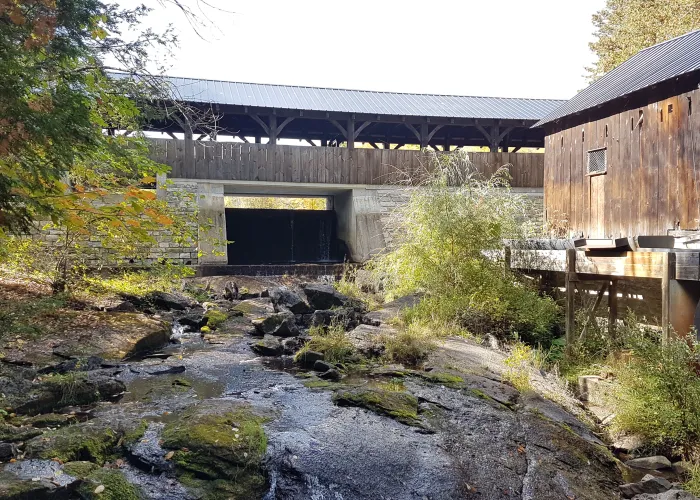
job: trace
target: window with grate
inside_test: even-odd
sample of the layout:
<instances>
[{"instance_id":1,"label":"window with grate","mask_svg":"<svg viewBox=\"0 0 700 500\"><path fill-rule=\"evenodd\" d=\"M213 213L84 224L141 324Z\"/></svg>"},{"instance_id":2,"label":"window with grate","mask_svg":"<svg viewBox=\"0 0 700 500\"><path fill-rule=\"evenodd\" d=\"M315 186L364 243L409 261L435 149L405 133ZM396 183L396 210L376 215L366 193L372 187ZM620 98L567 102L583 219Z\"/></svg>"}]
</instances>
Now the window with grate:
<instances>
[{"instance_id":1,"label":"window with grate","mask_svg":"<svg viewBox=\"0 0 700 500\"><path fill-rule=\"evenodd\" d=\"M602 174L606 173L607 169L607 149L605 148L600 149L588 151L587 156L587 173L590 175Z\"/></svg>"}]
</instances>

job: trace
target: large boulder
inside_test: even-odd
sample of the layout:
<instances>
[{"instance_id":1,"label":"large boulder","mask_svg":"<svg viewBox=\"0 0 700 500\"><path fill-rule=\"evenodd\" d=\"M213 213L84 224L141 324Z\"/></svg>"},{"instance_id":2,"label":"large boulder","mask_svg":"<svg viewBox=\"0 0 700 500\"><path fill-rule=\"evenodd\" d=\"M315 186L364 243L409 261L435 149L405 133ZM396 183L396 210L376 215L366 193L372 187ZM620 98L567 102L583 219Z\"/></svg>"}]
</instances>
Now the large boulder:
<instances>
[{"instance_id":1,"label":"large boulder","mask_svg":"<svg viewBox=\"0 0 700 500\"><path fill-rule=\"evenodd\" d=\"M285 286L269 289L269 295L276 312L287 311L296 314L303 314L312 312L312 308L310 308L308 303L298 294Z\"/></svg>"},{"instance_id":2,"label":"large boulder","mask_svg":"<svg viewBox=\"0 0 700 500\"><path fill-rule=\"evenodd\" d=\"M384 340L386 335L396 335L396 330L392 328L383 326L381 327L362 324L347 334L347 338L354 346L358 353L366 357L374 357L381 356L385 350L385 345Z\"/></svg>"},{"instance_id":3,"label":"large boulder","mask_svg":"<svg viewBox=\"0 0 700 500\"><path fill-rule=\"evenodd\" d=\"M284 348L279 338L272 335L266 335L260 340L252 344L251 347L254 352L262 356L281 356L284 352Z\"/></svg>"},{"instance_id":4,"label":"large boulder","mask_svg":"<svg viewBox=\"0 0 700 500\"><path fill-rule=\"evenodd\" d=\"M672 464L669 459L664 456L650 456L648 457L642 457L629 460L624 463L628 466L639 469L656 470L672 468Z\"/></svg>"},{"instance_id":5,"label":"large boulder","mask_svg":"<svg viewBox=\"0 0 700 500\"><path fill-rule=\"evenodd\" d=\"M312 309L317 310L325 310L345 305L349 301L347 297L337 292L333 286L324 284L307 284L302 287Z\"/></svg>"},{"instance_id":6,"label":"large boulder","mask_svg":"<svg viewBox=\"0 0 700 500\"><path fill-rule=\"evenodd\" d=\"M190 298L184 295L160 291L152 291L142 297L139 302L142 304L147 304L157 309L168 310L185 310L197 306L197 302ZM133 297L129 299L133 301Z\"/></svg>"},{"instance_id":7,"label":"large boulder","mask_svg":"<svg viewBox=\"0 0 700 500\"><path fill-rule=\"evenodd\" d=\"M254 320L253 319L253 324L257 332L261 335L273 335L281 337L292 337L300 334L295 323L295 315L288 311L284 311Z\"/></svg>"},{"instance_id":8,"label":"large boulder","mask_svg":"<svg viewBox=\"0 0 700 500\"><path fill-rule=\"evenodd\" d=\"M360 323L362 316L351 307L339 307L341 308L326 310L317 310L311 315L310 322L310 326L329 326L332 324L337 324L341 325L347 330L357 327Z\"/></svg>"}]
</instances>

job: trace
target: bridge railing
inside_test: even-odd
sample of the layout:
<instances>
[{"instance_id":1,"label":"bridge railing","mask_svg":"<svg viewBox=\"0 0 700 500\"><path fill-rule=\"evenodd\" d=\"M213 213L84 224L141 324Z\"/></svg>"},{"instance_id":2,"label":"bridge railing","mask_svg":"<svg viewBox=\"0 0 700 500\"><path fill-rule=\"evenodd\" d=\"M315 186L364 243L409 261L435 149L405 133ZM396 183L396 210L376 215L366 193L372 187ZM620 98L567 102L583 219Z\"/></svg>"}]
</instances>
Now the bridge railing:
<instances>
[{"instance_id":1,"label":"bridge railing","mask_svg":"<svg viewBox=\"0 0 700 500\"><path fill-rule=\"evenodd\" d=\"M174 139L149 139L152 159L171 167L170 176L174 178L224 180L369 185L379 185L393 183L410 174L421 170L425 162L425 155L419 151L409 150L376 149L275 145L206 141L189 141ZM468 155L478 171L487 176L494 173L500 166L508 165L513 187L542 188L544 179L544 155L540 153L487 153L475 152Z\"/></svg>"}]
</instances>

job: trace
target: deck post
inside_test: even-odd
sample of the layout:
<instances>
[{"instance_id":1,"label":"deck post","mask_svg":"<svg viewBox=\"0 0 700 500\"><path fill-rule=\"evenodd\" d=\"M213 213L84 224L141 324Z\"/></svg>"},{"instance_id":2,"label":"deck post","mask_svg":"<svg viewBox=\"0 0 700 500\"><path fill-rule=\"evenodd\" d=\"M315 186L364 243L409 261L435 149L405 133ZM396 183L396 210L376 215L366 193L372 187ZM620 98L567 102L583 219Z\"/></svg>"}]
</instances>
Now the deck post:
<instances>
[{"instance_id":1,"label":"deck post","mask_svg":"<svg viewBox=\"0 0 700 500\"><path fill-rule=\"evenodd\" d=\"M276 145L277 141L277 115L270 115L269 120L269 140L268 144L272 145Z\"/></svg>"},{"instance_id":2,"label":"deck post","mask_svg":"<svg viewBox=\"0 0 700 500\"><path fill-rule=\"evenodd\" d=\"M193 132L191 127L188 121L186 121L185 129L184 134L184 172L186 172L188 176L195 177L195 168L194 147L194 143Z\"/></svg>"},{"instance_id":3,"label":"deck post","mask_svg":"<svg viewBox=\"0 0 700 500\"><path fill-rule=\"evenodd\" d=\"M662 281L661 285L662 289L662 321L661 325L662 329L662 342L666 344L669 339L671 334L671 292L672 268L671 263L673 254L670 252L664 252L662 260Z\"/></svg>"},{"instance_id":4,"label":"deck post","mask_svg":"<svg viewBox=\"0 0 700 500\"><path fill-rule=\"evenodd\" d=\"M617 280L611 280L609 283L608 294L609 292L608 301L609 312L608 321L608 333L611 338L614 338L616 335L616 325L618 317L618 308L617 285Z\"/></svg>"},{"instance_id":5,"label":"deck post","mask_svg":"<svg viewBox=\"0 0 700 500\"><path fill-rule=\"evenodd\" d=\"M565 281L566 295L565 330L567 350L570 350L575 340L575 284L577 280L576 275L576 249L566 249L566 268Z\"/></svg>"}]
</instances>

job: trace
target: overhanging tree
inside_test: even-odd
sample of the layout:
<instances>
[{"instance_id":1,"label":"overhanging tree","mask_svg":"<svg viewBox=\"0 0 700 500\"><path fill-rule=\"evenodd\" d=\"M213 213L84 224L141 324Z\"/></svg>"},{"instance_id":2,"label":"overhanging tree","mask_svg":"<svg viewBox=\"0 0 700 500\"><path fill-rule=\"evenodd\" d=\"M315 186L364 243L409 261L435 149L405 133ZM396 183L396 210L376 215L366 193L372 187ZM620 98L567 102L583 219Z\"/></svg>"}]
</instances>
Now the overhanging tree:
<instances>
[{"instance_id":1,"label":"overhanging tree","mask_svg":"<svg viewBox=\"0 0 700 500\"><path fill-rule=\"evenodd\" d=\"M587 68L590 80L595 80L643 49L693 30L700 28L700 2L696 0L607 0L605 8L593 15L594 33L596 40L590 44L590 49L598 56L594 66Z\"/></svg>"}]
</instances>

